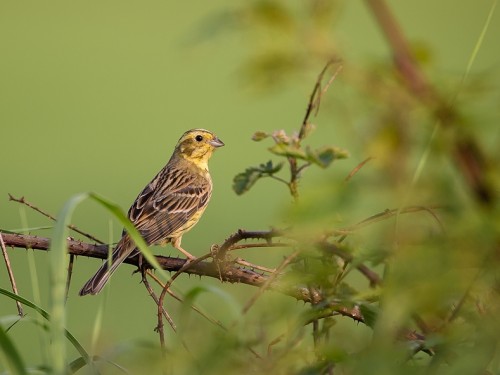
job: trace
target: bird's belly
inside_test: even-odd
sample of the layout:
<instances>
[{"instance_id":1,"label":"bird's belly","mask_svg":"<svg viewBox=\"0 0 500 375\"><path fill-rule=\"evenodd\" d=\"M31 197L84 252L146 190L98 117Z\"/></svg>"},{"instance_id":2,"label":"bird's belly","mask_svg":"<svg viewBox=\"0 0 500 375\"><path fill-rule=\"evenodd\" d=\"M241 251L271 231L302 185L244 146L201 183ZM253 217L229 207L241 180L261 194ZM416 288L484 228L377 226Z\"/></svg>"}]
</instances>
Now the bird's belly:
<instances>
[{"instance_id":1,"label":"bird's belly","mask_svg":"<svg viewBox=\"0 0 500 375\"><path fill-rule=\"evenodd\" d=\"M184 224L178 229L171 233L169 236L159 243L161 245L165 245L172 241L173 239L181 237L187 232L194 226L195 226L206 209L204 208L197 212Z\"/></svg>"}]
</instances>

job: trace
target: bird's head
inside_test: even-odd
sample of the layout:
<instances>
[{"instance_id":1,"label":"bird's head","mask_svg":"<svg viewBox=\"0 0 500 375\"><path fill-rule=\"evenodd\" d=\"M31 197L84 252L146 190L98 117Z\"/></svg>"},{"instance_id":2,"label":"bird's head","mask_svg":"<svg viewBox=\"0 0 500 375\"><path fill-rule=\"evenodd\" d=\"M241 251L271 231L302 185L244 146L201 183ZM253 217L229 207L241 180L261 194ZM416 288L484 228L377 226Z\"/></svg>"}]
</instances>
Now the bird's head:
<instances>
[{"instance_id":1,"label":"bird's head","mask_svg":"<svg viewBox=\"0 0 500 375\"><path fill-rule=\"evenodd\" d=\"M192 162L199 167L203 169L207 169L207 163L213 152L217 148L224 146L224 143L213 133L204 129L193 129L184 133L178 142L174 153L188 161Z\"/></svg>"}]
</instances>

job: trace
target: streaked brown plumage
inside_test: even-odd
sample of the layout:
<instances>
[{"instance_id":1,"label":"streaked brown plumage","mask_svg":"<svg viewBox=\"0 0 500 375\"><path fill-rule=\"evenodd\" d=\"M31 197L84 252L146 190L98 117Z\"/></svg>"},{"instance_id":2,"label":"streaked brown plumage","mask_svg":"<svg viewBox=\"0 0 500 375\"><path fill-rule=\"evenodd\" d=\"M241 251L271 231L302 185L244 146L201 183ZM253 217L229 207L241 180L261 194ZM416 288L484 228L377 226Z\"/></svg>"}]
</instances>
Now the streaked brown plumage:
<instances>
[{"instance_id":1,"label":"streaked brown plumage","mask_svg":"<svg viewBox=\"0 0 500 375\"><path fill-rule=\"evenodd\" d=\"M181 247L182 235L192 228L198 221L206 208L212 194L212 182L208 169L208 161L215 149L224 145L212 132L202 129L193 129L184 133L178 142L168 163L143 190L138 196L130 208L128 214L129 218L141 234L148 245L162 245L170 243L190 259L195 258ZM113 251L111 266L106 262L82 288L79 295L94 294L99 293L115 270L127 257L136 255L138 251L129 235L124 231L123 236Z\"/></svg>"}]
</instances>

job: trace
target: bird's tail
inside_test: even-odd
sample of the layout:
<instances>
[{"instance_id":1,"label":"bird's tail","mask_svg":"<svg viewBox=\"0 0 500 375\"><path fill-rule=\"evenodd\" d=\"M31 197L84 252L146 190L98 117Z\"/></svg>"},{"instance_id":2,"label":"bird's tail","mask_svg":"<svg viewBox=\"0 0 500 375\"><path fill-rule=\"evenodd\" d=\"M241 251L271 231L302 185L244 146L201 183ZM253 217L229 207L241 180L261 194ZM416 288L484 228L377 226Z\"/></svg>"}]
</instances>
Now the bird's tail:
<instances>
[{"instance_id":1,"label":"bird's tail","mask_svg":"<svg viewBox=\"0 0 500 375\"><path fill-rule=\"evenodd\" d=\"M111 266L108 259L99 269L92 278L89 279L82 288L79 293L80 297L89 294L95 295L100 292L111 276L125 259L131 255L135 248L135 245L128 235L125 235L117 245L112 254Z\"/></svg>"}]
</instances>

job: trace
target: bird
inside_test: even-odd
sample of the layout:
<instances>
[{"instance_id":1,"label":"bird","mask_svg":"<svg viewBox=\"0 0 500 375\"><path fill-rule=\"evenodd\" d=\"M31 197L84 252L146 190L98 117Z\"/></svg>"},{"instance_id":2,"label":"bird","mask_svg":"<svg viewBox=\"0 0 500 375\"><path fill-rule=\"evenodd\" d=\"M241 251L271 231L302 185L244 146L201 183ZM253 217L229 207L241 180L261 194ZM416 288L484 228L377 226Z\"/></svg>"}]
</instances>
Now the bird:
<instances>
[{"instance_id":1,"label":"bird","mask_svg":"<svg viewBox=\"0 0 500 375\"><path fill-rule=\"evenodd\" d=\"M170 243L187 257L189 262L196 258L181 247L182 236L197 223L205 210L211 197L213 184L208 167L208 162L215 150L225 145L213 132L203 129L190 129L183 134L176 145L172 155L168 162L139 194L128 211L128 217L148 245L165 245ZM120 264L126 259L137 255L139 251L129 234L124 230L121 238L112 252L110 265L107 260L79 291L80 296L99 293Z\"/></svg>"}]
</instances>

